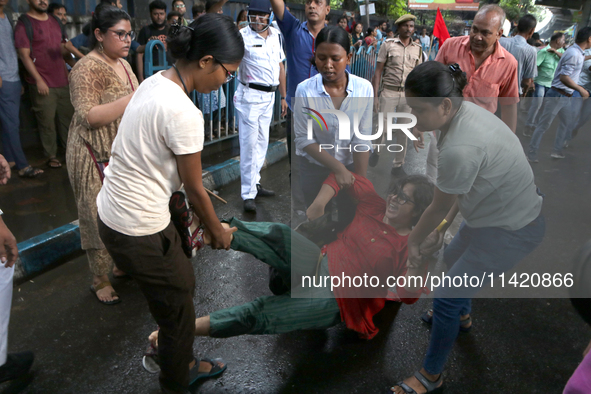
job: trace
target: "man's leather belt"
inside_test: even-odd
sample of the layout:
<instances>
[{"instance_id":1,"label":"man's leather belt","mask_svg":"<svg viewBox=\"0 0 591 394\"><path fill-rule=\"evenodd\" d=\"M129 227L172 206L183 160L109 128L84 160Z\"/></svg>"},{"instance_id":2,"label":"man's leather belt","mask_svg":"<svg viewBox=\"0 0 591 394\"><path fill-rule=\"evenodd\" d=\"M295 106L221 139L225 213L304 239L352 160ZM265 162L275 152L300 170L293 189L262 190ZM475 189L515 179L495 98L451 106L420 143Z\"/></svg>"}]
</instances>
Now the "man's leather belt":
<instances>
[{"instance_id":1,"label":"man's leather belt","mask_svg":"<svg viewBox=\"0 0 591 394\"><path fill-rule=\"evenodd\" d=\"M403 92L405 91L405 88L402 86L398 86L388 85L384 84L383 87L385 89L394 91Z\"/></svg>"},{"instance_id":2,"label":"man's leather belt","mask_svg":"<svg viewBox=\"0 0 591 394\"><path fill-rule=\"evenodd\" d=\"M552 89L563 95L567 97L572 97L573 95L572 93L568 93L562 89L555 87L551 87L551 89Z\"/></svg>"},{"instance_id":3,"label":"man's leather belt","mask_svg":"<svg viewBox=\"0 0 591 394\"><path fill-rule=\"evenodd\" d=\"M277 90L277 86L268 86L251 83L247 83L241 82L244 86L249 87L249 88L265 92L274 92Z\"/></svg>"}]
</instances>

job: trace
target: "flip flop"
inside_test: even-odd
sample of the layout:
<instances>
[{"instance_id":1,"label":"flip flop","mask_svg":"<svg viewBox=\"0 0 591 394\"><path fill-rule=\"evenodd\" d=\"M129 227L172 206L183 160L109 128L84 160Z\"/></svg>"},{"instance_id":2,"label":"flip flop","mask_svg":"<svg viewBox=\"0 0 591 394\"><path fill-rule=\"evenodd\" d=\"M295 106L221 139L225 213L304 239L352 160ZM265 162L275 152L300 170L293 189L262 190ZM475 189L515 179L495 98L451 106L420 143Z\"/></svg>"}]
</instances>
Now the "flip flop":
<instances>
[{"instance_id":1,"label":"flip flop","mask_svg":"<svg viewBox=\"0 0 591 394\"><path fill-rule=\"evenodd\" d=\"M100 290L108 286L112 286L110 282L106 281L107 282L102 282L96 286L92 285L90 287L90 291L97 296L97 300L101 303L105 305L113 305L117 304L121 302L121 298L114 299L110 301L103 301L99 299L96 293ZM111 294L112 297L119 297L119 295L114 291L112 291Z\"/></svg>"},{"instance_id":2,"label":"flip flop","mask_svg":"<svg viewBox=\"0 0 591 394\"><path fill-rule=\"evenodd\" d=\"M158 350L150 344L142 360L142 365L146 371L152 374L155 374L160 372L159 360L158 355Z\"/></svg>"},{"instance_id":3,"label":"flip flop","mask_svg":"<svg viewBox=\"0 0 591 394\"><path fill-rule=\"evenodd\" d=\"M220 358L212 359L202 358L204 359L197 360L194 367L190 371L190 386L196 382L201 379L205 379L214 377L219 375L224 372L227 368L227 364ZM213 366L209 373L199 373L198 371L199 365L201 361L208 362ZM223 367L219 366L223 363Z\"/></svg>"}]
</instances>

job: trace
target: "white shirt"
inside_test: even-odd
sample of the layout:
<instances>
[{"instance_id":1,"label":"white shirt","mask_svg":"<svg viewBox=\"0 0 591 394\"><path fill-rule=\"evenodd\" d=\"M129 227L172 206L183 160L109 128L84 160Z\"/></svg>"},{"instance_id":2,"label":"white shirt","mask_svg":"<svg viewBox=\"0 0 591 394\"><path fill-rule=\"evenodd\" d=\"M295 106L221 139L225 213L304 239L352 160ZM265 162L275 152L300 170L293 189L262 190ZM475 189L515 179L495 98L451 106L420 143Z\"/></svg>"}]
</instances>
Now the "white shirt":
<instances>
[{"instance_id":1,"label":"white shirt","mask_svg":"<svg viewBox=\"0 0 591 394\"><path fill-rule=\"evenodd\" d=\"M268 86L275 86L279 85L280 64L285 58L281 43L280 31L272 27L268 27L268 34L266 39L248 26L240 30L245 44L245 53L239 68L239 80L244 83L253 83Z\"/></svg>"},{"instance_id":2,"label":"white shirt","mask_svg":"<svg viewBox=\"0 0 591 394\"><path fill-rule=\"evenodd\" d=\"M421 35L420 34L419 39L423 47L423 49L427 48L428 49L430 45L430 37L427 35L423 36Z\"/></svg>"},{"instance_id":3,"label":"white shirt","mask_svg":"<svg viewBox=\"0 0 591 394\"><path fill-rule=\"evenodd\" d=\"M142 236L155 234L165 229L170 224L169 200L173 192L180 188L181 182L175 156L197 153L203 149L204 135L204 120L201 112L193 103L180 86L158 73L144 81L136 91L125 111L112 147L112 154L105 175L103 186L97 197L98 214L103 222L111 229L130 236Z\"/></svg>"},{"instance_id":4,"label":"white shirt","mask_svg":"<svg viewBox=\"0 0 591 394\"><path fill-rule=\"evenodd\" d=\"M334 105L330 96L326 91L323 84L322 75L318 74L300 83L297 88L293 102L294 108L293 113L296 154L307 158L312 164L321 165L304 151L305 147L314 143L326 145L333 145L334 149L324 149L328 153L346 166L353 163L353 151L356 146L359 152L373 151L372 141L362 140L354 135L353 129L354 125L354 115L358 113L359 123L359 133L366 135L372 135L373 88L370 82L347 72L349 79L346 87L347 95L339 109L346 114L350 121L350 128L347 139L339 139L339 122L337 116L333 114L322 114L322 110L335 110ZM313 138L309 140L307 134L308 120L313 112L305 108L310 108L320 113L323 119L319 125L316 121L312 121L313 129Z\"/></svg>"}]
</instances>

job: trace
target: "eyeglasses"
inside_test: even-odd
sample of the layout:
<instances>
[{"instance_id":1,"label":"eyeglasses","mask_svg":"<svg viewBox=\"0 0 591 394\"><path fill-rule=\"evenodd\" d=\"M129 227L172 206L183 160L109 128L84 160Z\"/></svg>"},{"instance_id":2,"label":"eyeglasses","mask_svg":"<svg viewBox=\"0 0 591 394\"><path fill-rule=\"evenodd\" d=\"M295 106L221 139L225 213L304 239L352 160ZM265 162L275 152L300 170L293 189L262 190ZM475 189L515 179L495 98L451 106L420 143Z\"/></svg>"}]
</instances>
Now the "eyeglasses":
<instances>
[{"instance_id":1,"label":"eyeglasses","mask_svg":"<svg viewBox=\"0 0 591 394\"><path fill-rule=\"evenodd\" d=\"M173 7L177 9L183 8L187 7L184 5L186 4L178 4Z\"/></svg>"},{"instance_id":2,"label":"eyeglasses","mask_svg":"<svg viewBox=\"0 0 591 394\"><path fill-rule=\"evenodd\" d=\"M236 72L230 73L227 69L221 62L214 58L222 67L225 70L227 74L224 84L229 82L236 77Z\"/></svg>"},{"instance_id":3,"label":"eyeglasses","mask_svg":"<svg viewBox=\"0 0 591 394\"><path fill-rule=\"evenodd\" d=\"M400 205L403 205L409 202L413 204L415 204L416 203L403 193L401 192L398 193L398 194L394 196L394 200Z\"/></svg>"},{"instance_id":4,"label":"eyeglasses","mask_svg":"<svg viewBox=\"0 0 591 394\"><path fill-rule=\"evenodd\" d=\"M133 41L135 38L135 32L133 31L128 32L124 31L118 31L110 29L108 30L111 31L115 33L119 38L120 41L126 41L128 37Z\"/></svg>"}]
</instances>

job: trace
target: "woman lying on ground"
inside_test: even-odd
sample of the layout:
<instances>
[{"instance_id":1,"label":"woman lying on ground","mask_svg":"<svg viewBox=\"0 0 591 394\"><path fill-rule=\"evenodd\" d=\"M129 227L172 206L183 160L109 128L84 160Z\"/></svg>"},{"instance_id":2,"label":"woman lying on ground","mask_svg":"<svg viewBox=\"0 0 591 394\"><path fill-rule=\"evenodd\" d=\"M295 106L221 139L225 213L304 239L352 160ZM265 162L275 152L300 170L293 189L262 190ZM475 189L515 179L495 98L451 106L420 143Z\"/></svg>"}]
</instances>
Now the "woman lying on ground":
<instances>
[{"instance_id":1,"label":"woman lying on ground","mask_svg":"<svg viewBox=\"0 0 591 394\"><path fill-rule=\"evenodd\" d=\"M380 197L369 180L356 174L355 181L346 191L358 202L353 222L339 235L337 240L321 248L282 223L242 222L234 218L224 225L238 228L231 242L231 249L251 254L265 263L276 268L282 275L285 283L291 285L291 290L282 295L264 296L242 305L214 312L195 321L195 335L223 338L246 334L275 334L308 329L326 329L343 321L362 338L371 339L379 332L372 319L385 305L388 286L369 287L361 289L353 287L336 288L332 292L330 280L327 286L315 287L306 280L306 287L302 286L302 278L316 275L337 277L346 276L378 276L381 283L387 283L385 278L425 274L406 267L408 235L432 200L434 187L424 176L414 175L402 179L392 185L386 200ZM321 216L327 203L341 191L332 173L325 181L320 192L306 214L312 219ZM417 302L423 288L398 287L398 295L405 304ZM439 233L435 231L422 246L423 255L432 253L441 246ZM149 335L152 346L157 347L158 330ZM209 242L206 232L203 242Z\"/></svg>"}]
</instances>

